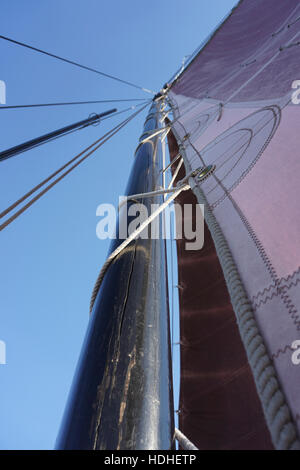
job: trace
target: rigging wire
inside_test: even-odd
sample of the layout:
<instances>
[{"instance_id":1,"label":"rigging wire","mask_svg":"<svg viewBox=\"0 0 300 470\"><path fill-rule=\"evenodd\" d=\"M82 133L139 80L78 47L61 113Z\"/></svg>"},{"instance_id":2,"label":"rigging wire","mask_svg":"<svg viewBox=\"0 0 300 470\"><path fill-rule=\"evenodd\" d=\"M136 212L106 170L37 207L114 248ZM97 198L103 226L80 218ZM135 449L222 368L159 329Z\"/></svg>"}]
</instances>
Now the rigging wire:
<instances>
[{"instance_id":1,"label":"rigging wire","mask_svg":"<svg viewBox=\"0 0 300 470\"><path fill-rule=\"evenodd\" d=\"M133 98L131 99L123 99L101 100L88 101L66 102L49 103L37 104L29 104L21 105L1 106L0 104L0 110L3 109L8 109L29 108L41 107L60 106L74 105L91 104L105 103L122 102L141 101L145 101L145 99L143 98Z\"/></svg>"},{"instance_id":2,"label":"rigging wire","mask_svg":"<svg viewBox=\"0 0 300 470\"><path fill-rule=\"evenodd\" d=\"M122 83L127 85L141 90L148 93L155 95L155 92L151 90L145 88L128 81L119 78L101 71L91 67L83 65L77 62L70 60L35 47L27 44L2 35L0 35L0 39L13 43L40 53L62 61L78 67L95 73L105 77Z\"/></svg>"},{"instance_id":3,"label":"rigging wire","mask_svg":"<svg viewBox=\"0 0 300 470\"><path fill-rule=\"evenodd\" d=\"M74 157L68 162L24 195L0 214L0 219L6 215L21 203L44 185L64 169L76 160L86 152L89 151L86 155L78 161L70 168L51 183L20 209L8 219L0 225L0 231L1 231L17 218L54 186L59 182L91 155L107 141L123 128L127 124L135 117L146 108L147 104L137 111L120 123L97 140ZM94 148L90 150L93 146Z\"/></svg>"},{"instance_id":4,"label":"rigging wire","mask_svg":"<svg viewBox=\"0 0 300 470\"><path fill-rule=\"evenodd\" d=\"M10 212L22 202L43 186L45 184L53 178L64 169L75 161L87 151L91 149L95 145L97 144L131 117L127 118L102 136L74 157L61 167L32 189L11 205L6 209L0 213L0 219L2 218ZM66 136L76 131L76 129L67 133ZM56 139L54 137L51 141ZM145 106L148 104L147 102Z\"/></svg>"},{"instance_id":5,"label":"rigging wire","mask_svg":"<svg viewBox=\"0 0 300 470\"><path fill-rule=\"evenodd\" d=\"M153 100L151 99L149 100L143 100L143 102L139 104L131 106L127 108L111 114L110 116L107 116L101 119L101 122L107 119L114 117L118 115L129 111L137 108L138 107L145 105L143 104L147 105Z\"/></svg>"},{"instance_id":6,"label":"rigging wire","mask_svg":"<svg viewBox=\"0 0 300 470\"><path fill-rule=\"evenodd\" d=\"M54 138L62 137L68 133L73 130L77 130L84 129L93 124L100 122L102 117L106 116L113 113L118 110L115 108L98 114L95 113L88 118L72 124L62 127L64 128L57 129L48 133L29 140L10 148L0 152L0 162L4 161L17 155L22 154L27 151L36 147L37 146L46 144Z\"/></svg>"},{"instance_id":7,"label":"rigging wire","mask_svg":"<svg viewBox=\"0 0 300 470\"><path fill-rule=\"evenodd\" d=\"M96 125L92 123L87 125L64 132L62 135L56 135L50 138L45 142L38 142L31 145L30 148L26 148L18 150L17 155L21 154L28 151L36 148L47 143L52 142L60 138L60 137L64 137L75 132L79 130L85 129L87 127L91 125ZM137 105L135 105L117 112L112 113L105 117L101 118L99 123L109 118L123 113L127 111L132 110L149 103L150 100L143 100L143 102ZM1 157L2 152L0 152L0 162L6 160L10 157L2 158L2 155Z\"/></svg>"},{"instance_id":8,"label":"rigging wire","mask_svg":"<svg viewBox=\"0 0 300 470\"><path fill-rule=\"evenodd\" d=\"M174 249L176 250L176 243L174 248L174 243L176 240L176 233L174 239L174 232L176 229L176 222L170 218L169 222L170 226L170 234L169 253L170 263L171 281L169 284L169 294L171 302L171 313L170 317L171 331L171 353L172 367L175 371L175 363L176 359L179 363L178 355L179 353L177 350L175 353L174 345L180 344L177 342L175 342L175 333L176 335L176 340L179 335L178 317L176 314L176 333L175 330L175 280L174 282L175 274L174 253ZM167 169L172 171L171 169L172 165L180 159L174 171L170 181L167 187L168 189L172 187L178 174L183 162L182 156L179 153L165 168L161 170L161 173L165 173ZM179 405L178 406L179 398L179 388L176 377L173 374L173 382L174 408L176 409ZM178 419L176 413L174 417L176 424ZM178 274L176 274L177 282L178 284Z\"/></svg>"}]
</instances>

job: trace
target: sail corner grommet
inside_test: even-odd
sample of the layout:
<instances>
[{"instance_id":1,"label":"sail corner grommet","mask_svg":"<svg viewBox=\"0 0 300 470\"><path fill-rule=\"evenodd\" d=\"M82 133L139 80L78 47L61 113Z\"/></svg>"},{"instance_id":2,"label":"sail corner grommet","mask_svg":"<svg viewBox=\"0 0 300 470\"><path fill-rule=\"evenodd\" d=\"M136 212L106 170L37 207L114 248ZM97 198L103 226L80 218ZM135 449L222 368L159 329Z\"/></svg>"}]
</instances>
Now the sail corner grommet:
<instances>
[{"instance_id":1,"label":"sail corner grommet","mask_svg":"<svg viewBox=\"0 0 300 470\"><path fill-rule=\"evenodd\" d=\"M216 169L216 165L210 164L200 169L196 176L195 176L198 183L202 182L208 178L215 170Z\"/></svg>"}]
</instances>

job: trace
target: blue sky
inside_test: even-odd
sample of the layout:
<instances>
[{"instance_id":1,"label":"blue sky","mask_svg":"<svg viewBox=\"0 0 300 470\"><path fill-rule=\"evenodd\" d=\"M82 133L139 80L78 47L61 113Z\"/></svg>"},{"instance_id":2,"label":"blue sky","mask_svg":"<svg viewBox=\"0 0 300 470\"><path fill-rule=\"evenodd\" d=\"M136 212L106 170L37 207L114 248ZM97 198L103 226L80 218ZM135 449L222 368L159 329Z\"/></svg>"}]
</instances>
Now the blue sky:
<instances>
[{"instance_id":1,"label":"blue sky","mask_svg":"<svg viewBox=\"0 0 300 470\"><path fill-rule=\"evenodd\" d=\"M74 371L89 318L88 314L90 294L97 275L106 257L109 241L96 238L96 207L101 203L116 203L125 189L135 148L142 128L145 111L12 224L0 233L0 340L5 341L7 350L7 364L0 367L0 449L51 449L54 445ZM175 0L171 2L136 0L43 0L1 0L0 34L74 60L157 91L180 66L182 58L194 50L236 3L232 0ZM7 105L84 100L148 98L146 93L6 42L0 39L0 79L7 83ZM127 114L104 121L99 127L90 127L0 163L0 211L124 118ZM17 110L0 110L1 150L52 130L88 117L90 113L103 111L115 106L99 104L53 108ZM119 103L118 110L128 107L127 103Z\"/></svg>"}]
</instances>

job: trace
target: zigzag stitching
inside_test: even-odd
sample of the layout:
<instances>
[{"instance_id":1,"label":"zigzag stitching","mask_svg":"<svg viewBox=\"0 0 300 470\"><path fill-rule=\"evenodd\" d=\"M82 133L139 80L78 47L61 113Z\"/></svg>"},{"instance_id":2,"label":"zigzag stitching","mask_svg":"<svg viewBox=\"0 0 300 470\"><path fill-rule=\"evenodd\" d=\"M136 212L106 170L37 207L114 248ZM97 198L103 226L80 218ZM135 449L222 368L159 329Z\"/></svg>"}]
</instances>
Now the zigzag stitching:
<instances>
[{"instance_id":1,"label":"zigzag stitching","mask_svg":"<svg viewBox=\"0 0 300 470\"><path fill-rule=\"evenodd\" d=\"M253 304L253 308L256 309L262 305L262 304L266 304L268 300L272 300L272 298L276 296L277 294L278 296L278 290L276 293L276 291L272 293L271 296L267 296L266 298L261 300L257 303L255 303Z\"/></svg>"},{"instance_id":2,"label":"zigzag stitching","mask_svg":"<svg viewBox=\"0 0 300 470\"><path fill-rule=\"evenodd\" d=\"M290 351L293 351L290 345L286 345L284 348L284 349L279 348L275 353L271 355L271 358L272 360L279 357L280 354L285 354L289 348Z\"/></svg>"},{"instance_id":3,"label":"zigzag stitching","mask_svg":"<svg viewBox=\"0 0 300 470\"><path fill-rule=\"evenodd\" d=\"M286 293L287 292L283 292L285 295L282 296L283 301L285 304L288 310L288 313L292 316L290 317L294 320L294 324L297 325L297 329L300 330L300 318L298 314L297 315L297 310L293 304L292 303L291 298L290 300ZM286 289L284 286L283 289Z\"/></svg>"},{"instance_id":4,"label":"zigzag stitching","mask_svg":"<svg viewBox=\"0 0 300 470\"><path fill-rule=\"evenodd\" d=\"M257 299L259 296L263 296L266 292L271 290L272 289L277 287L278 285L278 283L274 283L269 286L263 289L263 291L259 291L256 295L255 294L252 298L253 301ZM282 277L279 282L279 285L283 283L281 282L287 282L295 276L295 275L300 273L300 265L299 268L291 274L285 277Z\"/></svg>"},{"instance_id":5,"label":"zigzag stitching","mask_svg":"<svg viewBox=\"0 0 300 470\"><path fill-rule=\"evenodd\" d=\"M266 304L268 300L270 300L281 293L284 288L289 289L292 287L296 287L299 282L300 282L300 278L297 278L296 281L292 281L290 284L286 285L285 285L280 286L279 284L275 291L270 295L272 296L266 296L266 298L265 299L261 299L259 302L255 303L253 303L253 308L256 309L262 305L262 304Z\"/></svg>"},{"instance_id":6,"label":"zigzag stitching","mask_svg":"<svg viewBox=\"0 0 300 470\"><path fill-rule=\"evenodd\" d=\"M260 335L253 312L249 313L254 322L252 329L254 332L254 337L260 341L263 351L262 356L267 362L264 368L258 367L253 348L251 349L246 341L246 330L244 324L239 324L240 331L253 373L259 396L261 400L267 422L276 448L287 449L299 445L299 441L295 431L294 425L289 416L289 408L286 402L279 383L274 369L270 362L270 358L265 349L264 341ZM206 214L207 222L212 234L221 262L231 297L232 304L238 319L243 317L242 309L247 297L240 279L225 238L215 218L213 213L208 207ZM274 280L278 283L275 270L272 272L272 264L264 258L263 259ZM285 421L277 419L281 410L287 411L287 415ZM271 399L267 387L270 383L276 389ZM205 197L201 192L200 188L196 188L198 193L198 199L203 200L207 204ZM288 426L286 435L282 437L282 432L287 423ZM239 282L235 290L235 283L237 279ZM185 163L187 157L184 153Z\"/></svg>"}]
</instances>

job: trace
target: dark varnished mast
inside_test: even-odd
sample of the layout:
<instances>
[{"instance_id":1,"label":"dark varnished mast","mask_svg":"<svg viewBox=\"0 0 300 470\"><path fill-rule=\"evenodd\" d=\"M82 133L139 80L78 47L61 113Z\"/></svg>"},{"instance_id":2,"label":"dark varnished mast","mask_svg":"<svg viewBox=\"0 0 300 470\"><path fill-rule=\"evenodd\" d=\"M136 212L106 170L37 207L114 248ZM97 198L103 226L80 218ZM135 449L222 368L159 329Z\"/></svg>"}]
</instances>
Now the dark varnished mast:
<instances>
[{"instance_id":1,"label":"dark varnished mast","mask_svg":"<svg viewBox=\"0 0 300 470\"><path fill-rule=\"evenodd\" d=\"M57 448L62 449L173 449L174 430L170 346L166 254L165 240L160 237L156 239L136 239L121 253L108 269L96 299L58 440ZM160 136L156 135L149 141L138 146L127 188L127 195L154 191L161 183L162 162ZM141 140L160 125L160 99L155 99L144 124L144 130ZM138 201L146 205L149 213L151 204L162 202L162 195ZM123 240L116 239L111 244L111 253Z\"/></svg>"}]
</instances>

